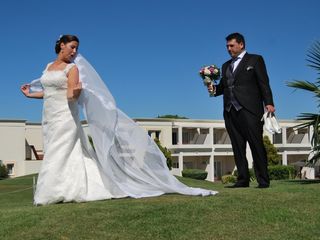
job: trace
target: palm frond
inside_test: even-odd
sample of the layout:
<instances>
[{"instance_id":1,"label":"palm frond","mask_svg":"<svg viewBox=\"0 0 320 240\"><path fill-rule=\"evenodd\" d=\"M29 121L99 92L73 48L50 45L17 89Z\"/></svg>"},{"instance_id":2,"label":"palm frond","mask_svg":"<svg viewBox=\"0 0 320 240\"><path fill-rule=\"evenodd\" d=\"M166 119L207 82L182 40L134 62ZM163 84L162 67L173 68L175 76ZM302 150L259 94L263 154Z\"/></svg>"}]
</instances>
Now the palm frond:
<instances>
[{"instance_id":1,"label":"palm frond","mask_svg":"<svg viewBox=\"0 0 320 240\"><path fill-rule=\"evenodd\" d=\"M307 57L308 57L307 60L309 62L308 66L313 68L319 71L320 69L320 41L316 41L318 42L315 42L308 52Z\"/></svg>"},{"instance_id":2,"label":"palm frond","mask_svg":"<svg viewBox=\"0 0 320 240\"><path fill-rule=\"evenodd\" d=\"M286 82L287 86L299 89L306 90L312 92L316 92L314 93L318 94L320 93L320 89L317 85L313 83L308 81L299 80L295 80L291 82Z\"/></svg>"},{"instance_id":3,"label":"palm frond","mask_svg":"<svg viewBox=\"0 0 320 240\"><path fill-rule=\"evenodd\" d=\"M313 154L314 154L308 161L313 164L320 160L320 152L318 151L319 152L314 152L313 150Z\"/></svg>"},{"instance_id":4,"label":"palm frond","mask_svg":"<svg viewBox=\"0 0 320 240\"><path fill-rule=\"evenodd\" d=\"M307 64L307 66L315 69L318 71L320 70L320 64L317 63L312 61L308 60L311 64Z\"/></svg>"},{"instance_id":5,"label":"palm frond","mask_svg":"<svg viewBox=\"0 0 320 240\"><path fill-rule=\"evenodd\" d=\"M319 114L309 113L303 113L298 116L298 120L303 120L307 122L305 122L296 126L298 128L313 127L313 131L311 139L312 150L316 152L317 152L320 150L320 116Z\"/></svg>"},{"instance_id":6,"label":"palm frond","mask_svg":"<svg viewBox=\"0 0 320 240\"><path fill-rule=\"evenodd\" d=\"M320 119L320 114L312 113L301 113L298 117L299 120L315 120Z\"/></svg>"},{"instance_id":7,"label":"palm frond","mask_svg":"<svg viewBox=\"0 0 320 240\"><path fill-rule=\"evenodd\" d=\"M312 128L312 136L310 142L311 143L313 156L309 161L313 163L320 160L320 114L314 113L303 113L298 116L297 120L303 120L304 122L294 127L298 129L303 128L309 127L307 128ZM320 77L314 83L307 81L295 80L291 82L286 82L287 86L308 91L313 93L316 98L320 101ZM307 54L307 58L308 66L313 68L313 69L317 70L318 74L320 75L320 41L316 41L309 50ZM320 109L320 102L317 108Z\"/></svg>"}]
</instances>

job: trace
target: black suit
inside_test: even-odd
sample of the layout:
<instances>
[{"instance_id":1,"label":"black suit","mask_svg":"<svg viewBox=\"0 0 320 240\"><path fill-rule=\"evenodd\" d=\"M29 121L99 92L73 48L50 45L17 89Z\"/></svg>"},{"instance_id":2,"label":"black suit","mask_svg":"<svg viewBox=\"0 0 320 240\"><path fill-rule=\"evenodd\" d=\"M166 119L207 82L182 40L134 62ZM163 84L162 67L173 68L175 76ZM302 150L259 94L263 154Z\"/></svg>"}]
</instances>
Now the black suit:
<instances>
[{"instance_id":1,"label":"black suit","mask_svg":"<svg viewBox=\"0 0 320 240\"><path fill-rule=\"evenodd\" d=\"M269 185L269 178L267 168L267 157L262 138L263 130L263 125L261 118L264 112L264 105L274 105L272 94L269 84L269 80L264 61L262 56L250 54L246 53L233 73L230 69L231 59L222 65L222 77L219 84L216 87L216 91L215 96L224 95L224 117L227 131L230 137L234 153L235 162L238 170L238 184L248 184L250 179L248 169L248 163L246 157L246 143L249 143L253 158L253 164L257 179L260 185Z\"/></svg>"}]
</instances>

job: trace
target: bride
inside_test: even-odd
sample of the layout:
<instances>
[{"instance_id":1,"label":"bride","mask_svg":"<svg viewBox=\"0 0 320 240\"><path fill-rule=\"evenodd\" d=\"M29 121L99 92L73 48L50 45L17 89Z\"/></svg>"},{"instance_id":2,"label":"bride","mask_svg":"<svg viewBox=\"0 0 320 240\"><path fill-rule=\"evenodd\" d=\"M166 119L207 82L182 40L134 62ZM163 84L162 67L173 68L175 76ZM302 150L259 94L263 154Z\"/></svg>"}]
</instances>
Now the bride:
<instances>
[{"instance_id":1,"label":"bride","mask_svg":"<svg viewBox=\"0 0 320 240\"><path fill-rule=\"evenodd\" d=\"M154 142L143 129L116 107L114 99L106 86L94 69L78 52L79 39L72 35L62 35L56 43L55 48L57 59L46 67L41 78L21 86L22 93L28 98L44 98L42 123L44 148L44 157L38 179L34 200L34 205L43 205L61 202L81 202L116 198L131 197L136 198L157 196L167 193L177 193L189 195L215 195L216 191L188 187L177 180L170 172L166 164L166 160L162 153ZM95 150L89 145L83 130L78 113L78 103L82 108L89 125L90 133L93 139Z\"/></svg>"}]
</instances>

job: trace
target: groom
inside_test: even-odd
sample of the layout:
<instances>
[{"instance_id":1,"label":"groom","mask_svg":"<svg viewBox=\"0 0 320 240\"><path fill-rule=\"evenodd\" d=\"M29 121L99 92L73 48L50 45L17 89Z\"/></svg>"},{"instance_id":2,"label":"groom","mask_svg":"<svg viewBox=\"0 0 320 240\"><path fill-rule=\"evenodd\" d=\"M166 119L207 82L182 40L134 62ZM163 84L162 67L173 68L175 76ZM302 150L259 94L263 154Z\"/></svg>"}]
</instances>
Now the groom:
<instances>
[{"instance_id":1,"label":"groom","mask_svg":"<svg viewBox=\"0 0 320 240\"><path fill-rule=\"evenodd\" d=\"M239 33L232 33L225 38L227 42L226 46L231 58L231 59L223 64L222 69L222 78L217 86L208 85L208 91L213 92L215 96L223 95L224 103L224 116L226 129L230 137L234 155L235 162L238 172L237 182L230 188L249 187L250 178L248 168L248 162L246 158L246 146L248 141L253 157L253 164L257 181L258 181L258 188L268 188L270 183L267 167L268 163L266 151L263 142L263 124L261 121L264 111L275 112L272 94L265 64L262 56L247 53L245 49L245 38Z\"/></svg>"}]
</instances>

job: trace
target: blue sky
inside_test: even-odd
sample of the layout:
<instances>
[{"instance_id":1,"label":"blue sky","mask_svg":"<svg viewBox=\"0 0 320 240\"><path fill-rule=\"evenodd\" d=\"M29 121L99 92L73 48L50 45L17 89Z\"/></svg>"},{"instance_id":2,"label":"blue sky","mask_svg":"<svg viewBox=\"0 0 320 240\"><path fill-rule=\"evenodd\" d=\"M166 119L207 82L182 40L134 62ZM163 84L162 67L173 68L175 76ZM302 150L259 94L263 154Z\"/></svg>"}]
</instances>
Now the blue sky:
<instances>
[{"instance_id":1,"label":"blue sky","mask_svg":"<svg viewBox=\"0 0 320 240\"><path fill-rule=\"evenodd\" d=\"M0 64L2 69L0 78L2 89L0 96L0 119L23 119L33 122L41 121L42 100L26 99L20 92L19 88L21 84L39 77L47 63L55 59L54 44L60 34L76 34L80 39L80 52L89 60L99 73L113 94L119 108L133 118L149 118L167 114L176 114L195 119L222 119L222 98L209 98L198 74L200 67L204 65L215 64L220 66L230 58L225 47L225 37L231 32L241 32L246 38L247 52L264 55L274 96L277 116L281 119L292 119L302 112L317 112L316 103L313 96L302 91L294 91L286 86L285 82L297 79L313 81L318 77L315 71L307 66L306 57L307 51L316 40L320 40L319 24L320 20L319 10L320 4L318 0L265 1L249 0L238 1L232 0L117 0L63 1L41 0L3 0L0 4L0 47L1 53Z\"/></svg>"}]
</instances>

